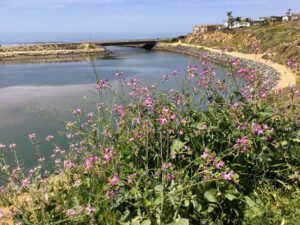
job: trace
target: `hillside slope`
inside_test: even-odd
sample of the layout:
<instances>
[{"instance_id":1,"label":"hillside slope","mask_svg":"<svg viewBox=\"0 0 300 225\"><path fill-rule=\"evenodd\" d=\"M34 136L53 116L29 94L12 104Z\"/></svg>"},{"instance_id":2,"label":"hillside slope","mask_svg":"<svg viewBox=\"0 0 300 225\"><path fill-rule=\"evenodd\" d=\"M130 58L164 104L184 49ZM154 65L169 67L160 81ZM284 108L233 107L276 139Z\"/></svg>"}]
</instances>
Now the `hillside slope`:
<instances>
[{"instance_id":1,"label":"hillside slope","mask_svg":"<svg viewBox=\"0 0 300 225\"><path fill-rule=\"evenodd\" d=\"M201 33L188 35L184 40L186 43L195 44L221 49L222 48L228 48L233 51L238 51L244 53L252 53L256 51L258 53L265 54L264 58L273 60L276 62L283 64L288 60L293 60L298 63L300 63L300 21L295 22L291 22L262 25L253 27L236 29L234 30L209 32L202 34Z\"/></svg>"}]
</instances>

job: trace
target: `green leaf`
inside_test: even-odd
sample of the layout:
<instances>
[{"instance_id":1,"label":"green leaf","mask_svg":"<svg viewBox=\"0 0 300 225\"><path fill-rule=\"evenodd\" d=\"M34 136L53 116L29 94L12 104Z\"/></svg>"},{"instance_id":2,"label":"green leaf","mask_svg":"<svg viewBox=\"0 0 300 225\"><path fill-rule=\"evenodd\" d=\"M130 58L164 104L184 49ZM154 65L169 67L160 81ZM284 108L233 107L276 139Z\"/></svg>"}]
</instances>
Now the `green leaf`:
<instances>
[{"instance_id":1,"label":"green leaf","mask_svg":"<svg viewBox=\"0 0 300 225\"><path fill-rule=\"evenodd\" d=\"M250 208L255 207L256 204L250 197L246 196L245 195L245 199L246 203Z\"/></svg>"},{"instance_id":2,"label":"green leaf","mask_svg":"<svg viewBox=\"0 0 300 225\"><path fill-rule=\"evenodd\" d=\"M161 185L156 185L154 189L156 192L161 192L159 193L163 192L164 188L164 186L160 184Z\"/></svg>"},{"instance_id":3,"label":"green leaf","mask_svg":"<svg viewBox=\"0 0 300 225\"><path fill-rule=\"evenodd\" d=\"M139 225L141 224L137 221L133 220L131 223L131 225Z\"/></svg>"},{"instance_id":4,"label":"green leaf","mask_svg":"<svg viewBox=\"0 0 300 225\"><path fill-rule=\"evenodd\" d=\"M264 212L263 207L264 206L261 206L251 199L250 197L246 196L245 195L245 199L247 206L248 204L249 209L247 211L246 209L246 214L248 214L252 217L262 216Z\"/></svg>"},{"instance_id":5,"label":"green leaf","mask_svg":"<svg viewBox=\"0 0 300 225\"><path fill-rule=\"evenodd\" d=\"M172 152L177 152L179 151L184 147L185 143L179 140L175 139L172 144L171 149Z\"/></svg>"},{"instance_id":6,"label":"green leaf","mask_svg":"<svg viewBox=\"0 0 300 225\"><path fill-rule=\"evenodd\" d=\"M161 197L159 196L155 199L154 204L155 205L160 205L161 203Z\"/></svg>"},{"instance_id":7,"label":"green leaf","mask_svg":"<svg viewBox=\"0 0 300 225\"><path fill-rule=\"evenodd\" d=\"M231 194L225 194L225 198L226 198L231 201L235 199L237 199L237 197L235 195Z\"/></svg>"},{"instance_id":8,"label":"green leaf","mask_svg":"<svg viewBox=\"0 0 300 225\"><path fill-rule=\"evenodd\" d=\"M146 199L144 200L144 204L147 208L148 207L151 205L151 201L150 201Z\"/></svg>"},{"instance_id":9,"label":"green leaf","mask_svg":"<svg viewBox=\"0 0 300 225\"><path fill-rule=\"evenodd\" d=\"M140 224L143 225L151 225L151 221L149 220L145 220Z\"/></svg>"},{"instance_id":10,"label":"green leaf","mask_svg":"<svg viewBox=\"0 0 300 225\"><path fill-rule=\"evenodd\" d=\"M216 194L217 190L215 189L211 189L207 191L204 193L205 200L206 199L210 202L214 202L214 203L218 202L216 196Z\"/></svg>"},{"instance_id":11,"label":"green leaf","mask_svg":"<svg viewBox=\"0 0 300 225\"><path fill-rule=\"evenodd\" d=\"M189 225L189 221L186 219L184 219L180 218L182 219L177 219L177 220L167 225Z\"/></svg>"},{"instance_id":12,"label":"green leaf","mask_svg":"<svg viewBox=\"0 0 300 225\"><path fill-rule=\"evenodd\" d=\"M219 207L218 206L212 203L210 204L209 205L209 206L207 210L208 213L212 213L215 209L215 208Z\"/></svg>"},{"instance_id":13,"label":"green leaf","mask_svg":"<svg viewBox=\"0 0 300 225\"><path fill-rule=\"evenodd\" d=\"M300 143L300 139L292 139L293 143L294 142Z\"/></svg>"},{"instance_id":14,"label":"green leaf","mask_svg":"<svg viewBox=\"0 0 300 225\"><path fill-rule=\"evenodd\" d=\"M202 207L200 203L199 205L199 202L194 200L190 201L192 202L194 208L197 212L201 212Z\"/></svg>"}]
</instances>

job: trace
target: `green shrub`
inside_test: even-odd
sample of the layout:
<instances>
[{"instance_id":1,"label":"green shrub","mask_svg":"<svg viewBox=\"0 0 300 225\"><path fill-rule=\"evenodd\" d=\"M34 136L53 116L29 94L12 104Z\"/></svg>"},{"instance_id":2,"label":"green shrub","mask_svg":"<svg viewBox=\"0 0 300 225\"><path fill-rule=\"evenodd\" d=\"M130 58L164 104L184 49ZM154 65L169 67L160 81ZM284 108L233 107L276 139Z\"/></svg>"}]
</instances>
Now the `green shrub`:
<instances>
[{"instance_id":1,"label":"green shrub","mask_svg":"<svg viewBox=\"0 0 300 225\"><path fill-rule=\"evenodd\" d=\"M277 110L272 99L282 97L282 93L273 93L274 84L271 78L257 74L250 68L240 68L237 62L232 62L230 78L220 81L216 80L213 68L205 60L203 68L189 67L182 81L182 91L172 89L166 92L158 93L150 86L145 86L136 80L125 80L117 73L122 89L115 89L105 80L97 80L96 87L99 94L99 101L96 113L88 113L79 108L74 109L75 120L67 123L66 134L70 142L70 149L68 153L58 147L54 137L50 136L46 139L52 142L55 148L53 157L56 171L59 175L46 179L41 179L45 174L41 164L28 175L7 167L4 154L1 158L2 172L8 176L7 184L2 193L25 193L30 196L28 201L21 201L14 196L10 198L15 208L13 215L14 221L19 221L23 224L158 224L240 224L250 222L254 212L257 224L267 220L262 215L273 216L269 221L280 221L283 217L292 218L289 210L280 212L272 209L260 212L261 207L272 202L268 194L256 190L263 188L290 193L296 192L299 188L300 148L300 134L296 120L288 112L295 109L290 105L284 110ZM30 134L29 138L38 150L39 143L35 134ZM295 95L296 90L292 89L287 95ZM180 75L174 70L173 80ZM1 145L1 153L5 152L5 146ZM126 92L131 98L124 98ZM14 153L15 146L9 146ZM164 80L168 81L170 77L166 76Z\"/></svg>"}]
</instances>

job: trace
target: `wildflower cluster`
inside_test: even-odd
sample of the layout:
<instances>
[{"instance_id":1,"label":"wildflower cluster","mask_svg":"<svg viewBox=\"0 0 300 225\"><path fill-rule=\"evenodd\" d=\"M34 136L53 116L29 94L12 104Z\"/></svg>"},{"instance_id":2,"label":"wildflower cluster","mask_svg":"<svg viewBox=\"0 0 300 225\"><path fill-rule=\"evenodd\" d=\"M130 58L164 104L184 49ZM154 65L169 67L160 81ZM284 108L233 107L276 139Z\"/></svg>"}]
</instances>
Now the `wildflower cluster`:
<instances>
[{"instance_id":1,"label":"wildflower cluster","mask_svg":"<svg viewBox=\"0 0 300 225\"><path fill-rule=\"evenodd\" d=\"M78 107L73 110L74 120L67 123L65 136L69 143L67 150L57 144L53 135L48 135L45 140L53 145L52 161L54 165L52 169L45 169L42 156L37 152L40 162L38 166L26 173L22 171L20 163L12 167L6 163L6 145L0 143L0 170L6 177L6 184L1 192L27 195L30 201L19 201L16 195L8 197L15 223L28 224L200 224L239 224L243 221L247 210L255 205L253 201L258 185L266 185L282 189L295 190L299 187L299 134L296 121L287 115L283 116L272 104L269 97L275 84L253 69L242 67L237 59L232 62L226 79L220 80L212 65L204 58L203 67L188 66L186 75L182 79L182 90L171 89L161 93L156 92L154 86L146 86L136 79L126 80L122 72L116 73L121 89L122 96L115 98L104 98L104 92L110 92L113 97L116 92L108 80L98 80L95 87L101 97L93 112L86 112ZM165 75L163 80L179 79L181 75L178 71L173 71L171 76ZM31 134L27 137L38 148L39 142L36 134ZM9 144L12 153L16 152L17 145ZM21 207L16 207L15 202L19 203ZM0 219L4 213L0 211Z\"/></svg>"}]
</instances>

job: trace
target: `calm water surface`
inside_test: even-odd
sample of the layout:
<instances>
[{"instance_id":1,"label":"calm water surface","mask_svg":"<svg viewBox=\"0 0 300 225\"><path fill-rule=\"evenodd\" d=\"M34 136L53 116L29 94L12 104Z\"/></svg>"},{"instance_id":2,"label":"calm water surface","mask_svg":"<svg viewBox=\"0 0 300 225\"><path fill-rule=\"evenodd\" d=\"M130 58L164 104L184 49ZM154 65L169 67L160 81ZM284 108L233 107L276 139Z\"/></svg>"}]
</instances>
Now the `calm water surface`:
<instances>
[{"instance_id":1,"label":"calm water surface","mask_svg":"<svg viewBox=\"0 0 300 225\"><path fill-rule=\"evenodd\" d=\"M57 134L57 130L63 130L65 121L72 118L72 109L76 106L80 106L83 101L83 96L86 96L88 102L92 102L94 97L91 93L94 88L95 79L94 70L90 62L86 61L78 62L36 63L6 64L0 64L0 143L8 145L15 142L26 167L31 166L36 160L30 143L27 138L28 133L36 132L41 141L41 146L46 157L49 155L53 148L49 143L45 143L45 137L50 134ZM174 69L179 70L183 75L186 67L190 64L200 66L199 60L195 58L179 54L154 51L149 51L141 49L119 48L110 48L114 53L114 57L97 59L95 62L96 68L101 77L105 79L109 79L111 83L116 82L114 75L115 71L123 71L126 79L137 78L146 83L156 85L158 89L162 88L162 76L165 74L171 74ZM224 68L216 66L218 76L223 77L225 73Z\"/></svg>"}]
</instances>

